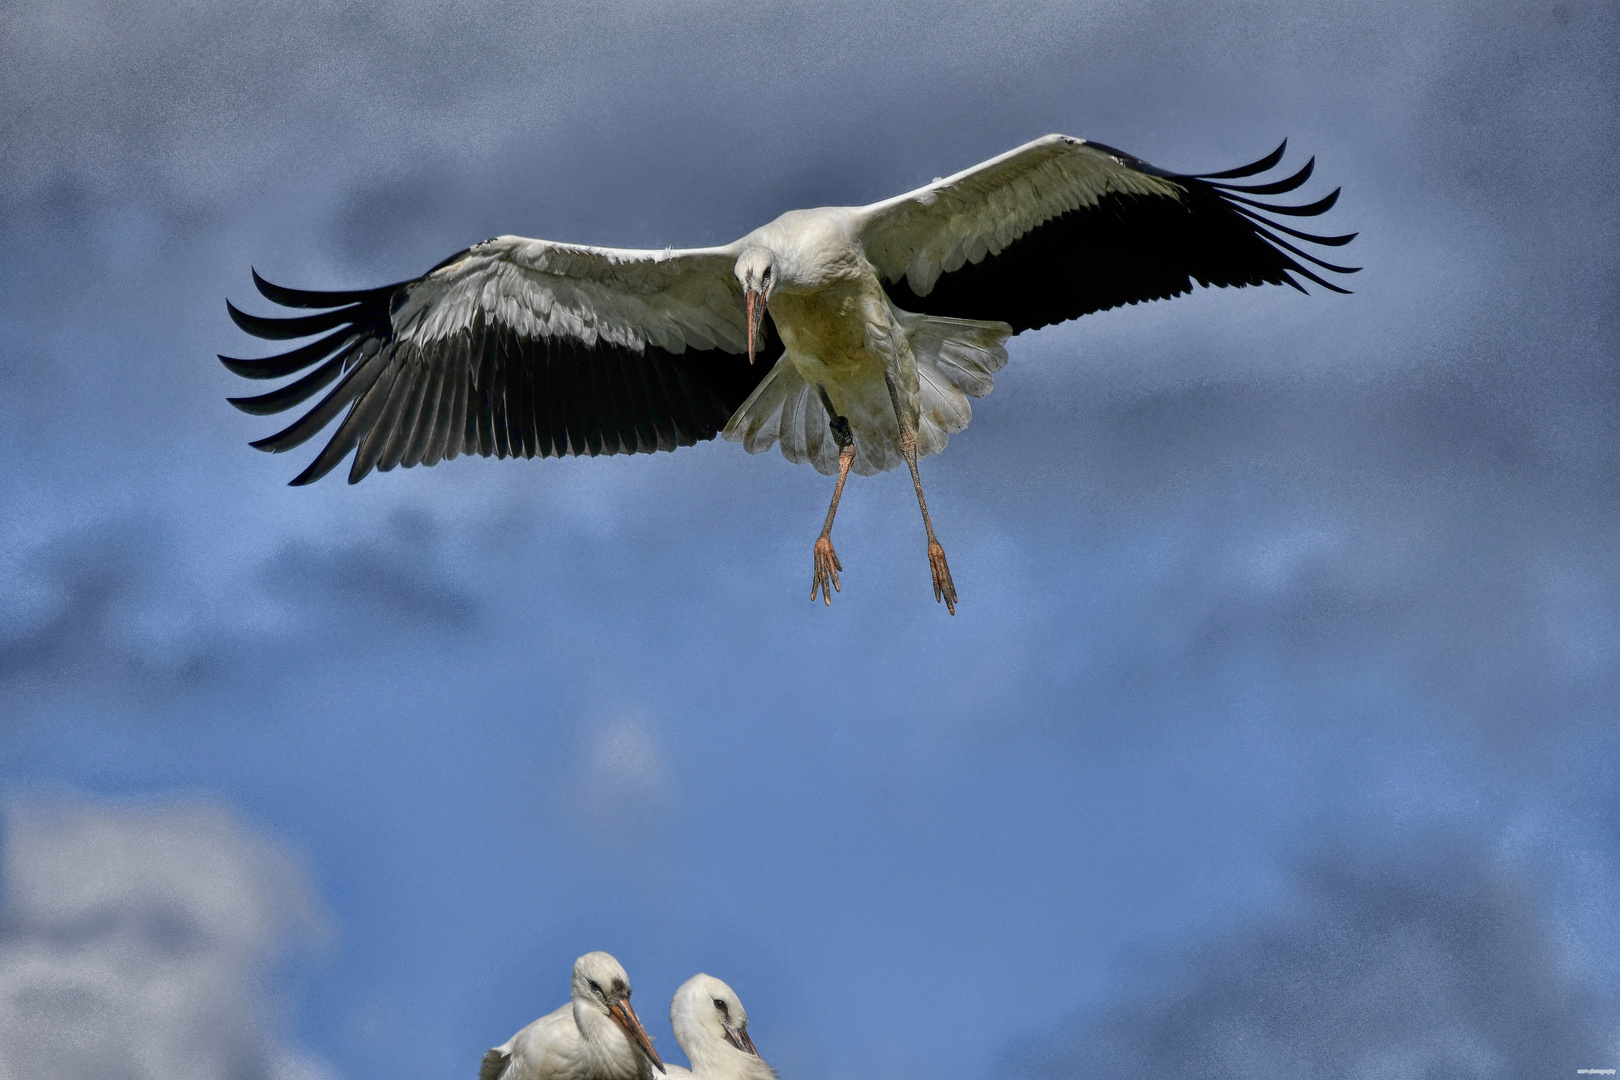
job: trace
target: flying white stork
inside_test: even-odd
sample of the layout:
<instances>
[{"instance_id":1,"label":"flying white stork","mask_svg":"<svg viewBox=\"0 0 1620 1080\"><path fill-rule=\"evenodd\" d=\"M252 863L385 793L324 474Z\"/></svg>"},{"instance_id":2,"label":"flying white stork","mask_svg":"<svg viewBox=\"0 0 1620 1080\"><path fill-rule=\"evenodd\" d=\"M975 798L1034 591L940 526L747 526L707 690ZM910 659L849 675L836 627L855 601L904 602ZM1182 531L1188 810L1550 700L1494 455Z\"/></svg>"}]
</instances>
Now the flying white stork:
<instances>
[{"instance_id":1,"label":"flying white stork","mask_svg":"<svg viewBox=\"0 0 1620 1080\"><path fill-rule=\"evenodd\" d=\"M315 369L270 393L230 400L246 413L279 413L333 387L294 424L251 445L274 453L293 449L343 415L326 446L292 484L310 483L353 454L349 478L471 454L502 457L651 453L723 435L757 454L779 443L784 457L838 476L825 524L813 550L812 600L842 588L830 533L848 471L869 475L907 464L922 512L935 595L954 614L956 591L924 499L916 459L939 452L971 419L970 398L988 394L1011 335L1104 309L1187 293L1194 287L1313 283L1346 293L1319 273L1351 274L1289 241L1339 247L1355 236L1305 233L1259 213L1305 218L1327 212L1339 190L1306 205L1280 205L1251 198L1293 192L1310 178L1315 158L1282 180L1238 185L1277 166L1287 145L1245 167L1201 175L1176 175L1101 144L1052 134L925 187L867 206L795 210L723 247L653 250L611 249L505 236L468 247L416 279L369 290L317 292L284 288L252 275L263 297L288 308L330 309L302 317L264 318L227 307L238 327L263 339L324 337L263 360L220 357L230 371L265 380Z\"/></svg>"},{"instance_id":2,"label":"flying white stork","mask_svg":"<svg viewBox=\"0 0 1620 1080\"><path fill-rule=\"evenodd\" d=\"M480 1080L654 1080L654 1068L660 1073L665 1069L630 1003L631 987L625 970L611 954L598 951L577 958L572 972L572 1002L528 1024L503 1045L488 1050L481 1062Z\"/></svg>"},{"instance_id":3,"label":"flying white stork","mask_svg":"<svg viewBox=\"0 0 1620 1080\"><path fill-rule=\"evenodd\" d=\"M777 1080L776 1073L760 1056L747 1031L747 1014L735 992L723 980L699 973L683 983L672 998L670 1016L675 1037L691 1064L690 1071L671 1065L665 1069L672 1080Z\"/></svg>"}]
</instances>

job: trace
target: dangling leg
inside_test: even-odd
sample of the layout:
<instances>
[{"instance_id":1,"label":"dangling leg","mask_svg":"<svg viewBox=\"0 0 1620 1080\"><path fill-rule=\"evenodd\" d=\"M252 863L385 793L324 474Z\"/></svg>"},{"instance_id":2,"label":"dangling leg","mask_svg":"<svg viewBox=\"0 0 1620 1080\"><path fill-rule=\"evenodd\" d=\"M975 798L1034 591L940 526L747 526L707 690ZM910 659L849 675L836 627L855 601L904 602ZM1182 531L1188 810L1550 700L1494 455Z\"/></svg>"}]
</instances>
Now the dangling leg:
<instances>
[{"instance_id":1,"label":"dangling leg","mask_svg":"<svg viewBox=\"0 0 1620 1080\"><path fill-rule=\"evenodd\" d=\"M818 590L829 607L832 590L841 591L838 574L843 569L830 539L836 513L847 476L856 454L853 436L847 419L838 414L824 388L818 387L822 402L829 415L829 427L840 450L838 476L823 530L814 545L814 572L811 600L817 599Z\"/></svg>"},{"instance_id":2,"label":"dangling leg","mask_svg":"<svg viewBox=\"0 0 1620 1080\"><path fill-rule=\"evenodd\" d=\"M918 471L915 435L906 422L900 403L898 391L892 377L885 373L885 379L896 417L899 433L899 448L910 469L928 540L927 550L932 574L936 602L943 601L953 616L957 597L944 552L933 531Z\"/></svg>"}]
</instances>

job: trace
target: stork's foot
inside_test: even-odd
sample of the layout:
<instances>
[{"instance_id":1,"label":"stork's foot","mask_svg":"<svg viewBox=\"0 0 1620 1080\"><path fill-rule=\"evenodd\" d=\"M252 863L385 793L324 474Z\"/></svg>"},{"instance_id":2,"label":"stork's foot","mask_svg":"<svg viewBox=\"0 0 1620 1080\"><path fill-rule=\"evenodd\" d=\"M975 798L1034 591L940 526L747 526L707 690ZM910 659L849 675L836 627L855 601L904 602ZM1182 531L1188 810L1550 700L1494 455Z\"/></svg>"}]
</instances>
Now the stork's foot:
<instances>
[{"instance_id":1,"label":"stork's foot","mask_svg":"<svg viewBox=\"0 0 1620 1080\"><path fill-rule=\"evenodd\" d=\"M928 547L928 556L932 573L936 602L944 601L950 614L954 616L954 609L957 602L957 596L942 546L935 540L930 540Z\"/></svg>"},{"instance_id":2,"label":"stork's foot","mask_svg":"<svg viewBox=\"0 0 1620 1080\"><path fill-rule=\"evenodd\" d=\"M811 600L816 600L819 591L826 605L830 606L832 591L841 591L839 576L842 566L829 537L824 535L814 543L814 573Z\"/></svg>"}]
</instances>

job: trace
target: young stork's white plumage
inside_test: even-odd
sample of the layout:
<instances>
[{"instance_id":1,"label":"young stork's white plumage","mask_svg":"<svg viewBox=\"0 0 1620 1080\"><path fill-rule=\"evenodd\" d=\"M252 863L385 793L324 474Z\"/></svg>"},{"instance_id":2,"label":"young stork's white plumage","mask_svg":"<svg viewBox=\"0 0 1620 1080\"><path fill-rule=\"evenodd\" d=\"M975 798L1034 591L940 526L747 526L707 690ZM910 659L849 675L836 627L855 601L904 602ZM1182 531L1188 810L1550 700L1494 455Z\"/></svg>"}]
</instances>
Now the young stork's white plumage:
<instances>
[{"instance_id":1,"label":"young stork's white plumage","mask_svg":"<svg viewBox=\"0 0 1620 1080\"><path fill-rule=\"evenodd\" d=\"M630 1003L631 985L623 967L608 953L597 951L579 957L572 971L572 1001L524 1027L503 1045L488 1050L481 1063L480 1080L654 1080L655 1072L662 1073L664 1067Z\"/></svg>"},{"instance_id":2,"label":"young stork's white plumage","mask_svg":"<svg viewBox=\"0 0 1620 1080\"><path fill-rule=\"evenodd\" d=\"M723 980L699 973L683 983L672 998L670 1016L676 1040L687 1056L691 1070L670 1064L665 1069L673 1080L777 1080L776 1072L760 1056L749 1035L747 1014L735 992Z\"/></svg>"},{"instance_id":3,"label":"young stork's white plumage","mask_svg":"<svg viewBox=\"0 0 1620 1080\"><path fill-rule=\"evenodd\" d=\"M268 394L231 400L245 412L278 413L333 388L293 425L252 445L277 453L296 447L342 416L326 447L292 483L311 483L352 453L351 484L375 469L431 464L464 453L527 457L667 451L721 434L755 454L779 445L784 456L838 477L824 528L814 547L813 599L842 587L830 532L848 471L870 474L908 464L922 511L935 594L954 613L957 595L923 497L916 459L939 452L971 419L970 398L988 394L1013 334L1119 305L1184 294L1194 286L1299 285L1299 277L1342 293L1319 272L1349 273L1284 239L1337 247L1354 237L1305 233L1261 215L1314 216L1331 208L1339 191L1306 205L1277 205L1252 199L1292 191L1306 183L1315 159L1291 176L1265 183L1233 184L1277 166L1285 146L1257 162L1218 174L1175 175L1100 144L1054 134L914 191L872 205L793 211L724 247L678 250L608 249L505 236L472 246L411 281L363 291L310 292L254 280L263 296L286 307L330 310L297 318L263 318L228 309L244 331L273 340L325 335L282 355L252 360L220 358L236 374L264 380L314 370Z\"/></svg>"}]
</instances>

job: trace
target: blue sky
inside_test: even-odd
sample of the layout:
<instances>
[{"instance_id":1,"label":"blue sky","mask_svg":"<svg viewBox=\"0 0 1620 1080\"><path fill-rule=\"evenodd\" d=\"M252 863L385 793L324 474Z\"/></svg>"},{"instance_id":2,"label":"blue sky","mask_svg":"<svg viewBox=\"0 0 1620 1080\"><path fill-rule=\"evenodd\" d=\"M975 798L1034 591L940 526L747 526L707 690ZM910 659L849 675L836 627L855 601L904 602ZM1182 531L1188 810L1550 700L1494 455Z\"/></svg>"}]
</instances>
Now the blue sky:
<instances>
[{"instance_id":1,"label":"blue sky","mask_svg":"<svg viewBox=\"0 0 1620 1080\"><path fill-rule=\"evenodd\" d=\"M630 969L642 1018L673 1059L667 995L699 969L728 980L748 1006L754 1040L787 1080L1007 1080L1150 1075L1542 1076L1620 1065L1614 888L1620 882L1617 412L1616 15L1607 5L1331 4L771 5L510 5L112 4L21 4L0 15L0 133L0 602L0 783L5 790L0 990L15 1006L38 981L99 988L107 1016L127 1015L157 972L202 971L178 1001L231 1012L223 1057L197 1051L182 1021L145 1021L192 1071L140 1058L65 1003L12 1021L0 1075L35 1075L71 1027L78 1071L350 1079L472 1075L482 1050L563 1001L573 957L607 948ZM1317 194L1345 185L1330 224L1357 230L1355 296L1209 291L1022 336L971 426L922 471L963 602L953 620L934 602L905 474L852 479L838 521L845 587L830 610L807 602L811 551L830 486L815 472L721 442L652 457L526 462L472 460L290 490L303 458L258 455L244 444L272 429L223 403L241 389L212 356L248 352L222 301L251 304L248 266L298 287L359 287L411 277L466 244L500 232L639 247L724 242L793 206L870 202L1051 131L1090 137L1176 170L1229 168L1291 137L1291 162L1318 155ZM172 908L196 923L188 950L142 915ZM98 957L155 956L109 982Z\"/></svg>"}]
</instances>

